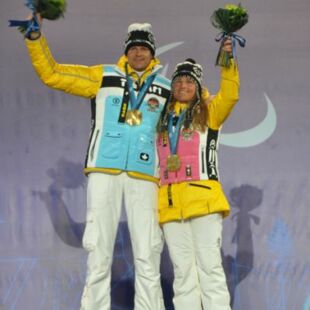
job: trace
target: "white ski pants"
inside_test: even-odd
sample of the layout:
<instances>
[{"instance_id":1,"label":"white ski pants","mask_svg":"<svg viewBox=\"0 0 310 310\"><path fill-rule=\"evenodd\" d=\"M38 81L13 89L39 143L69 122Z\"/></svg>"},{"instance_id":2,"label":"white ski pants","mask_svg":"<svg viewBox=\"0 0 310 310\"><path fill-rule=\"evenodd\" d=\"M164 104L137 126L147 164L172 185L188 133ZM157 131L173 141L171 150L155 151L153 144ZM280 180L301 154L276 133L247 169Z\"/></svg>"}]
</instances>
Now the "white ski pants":
<instances>
[{"instance_id":1,"label":"white ski pants","mask_svg":"<svg viewBox=\"0 0 310 310\"><path fill-rule=\"evenodd\" d=\"M91 173L88 178L87 199L87 221L83 239L83 246L89 252L87 264L87 276L81 303L81 310L111 310L110 290L113 253L117 230L121 214L122 202L124 200L134 259L135 275L135 310L164 310L159 270L161 253L163 245L163 240L157 217L157 185L152 182L131 178L125 173L114 175L99 173Z\"/></svg>"},{"instance_id":2,"label":"white ski pants","mask_svg":"<svg viewBox=\"0 0 310 310\"><path fill-rule=\"evenodd\" d=\"M223 270L220 250L221 246L222 222L222 214L211 214L205 216L194 218L180 222L173 222L165 223L163 227L165 238L174 269L174 281L173 285L174 291L174 297L173 301L175 310L202 310L230 310L230 298L226 282L226 278Z\"/></svg>"}]
</instances>

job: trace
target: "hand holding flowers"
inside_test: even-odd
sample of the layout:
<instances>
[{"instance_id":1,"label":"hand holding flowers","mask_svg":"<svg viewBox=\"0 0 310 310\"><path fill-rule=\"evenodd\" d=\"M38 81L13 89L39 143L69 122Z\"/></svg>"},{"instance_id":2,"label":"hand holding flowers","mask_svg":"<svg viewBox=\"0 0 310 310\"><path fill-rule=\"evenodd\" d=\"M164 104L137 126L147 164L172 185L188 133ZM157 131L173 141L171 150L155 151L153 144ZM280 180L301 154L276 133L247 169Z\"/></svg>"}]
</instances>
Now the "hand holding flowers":
<instances>
[{"instance_id":1,"label":"hand holding flowers","mask_svg":"<svg viewBox=\"0 0 310 310\"><path fill-rule=\"evenodd\" d=\"M25 37L30 38L32 32L40 32L41 21L42 23L42 18L51 20L55 20L61 18L59 17L64 17L64 13L66 9L66 0L27 0L25 4L32 12L32 16L26 20L20 21L22 20L9 20L9 27L17 27L23 33Z\"/></svg>"},{"instance_id":2,"label":"hand holding flowers","mask_svg":"<svg viewBox=\"0 0 310 310\"><path fill-rule=\"evenodd\" d=\"M227 67L231 66L230 65L230 57L236 59L236 55L235 51L236 47L236 42L238 42L241 47L244 47L246 42L244 38L236 34L235 32L241 29L248 21L248 14L246 10L240 5L227 4L224 8L220 8L214 11L214 12L211 16L211 22L213 26L222 32L217 36L216 41L221 42L221 46L216 59L216 65ZM231 40L232 49L230 52L227 45L231 42L227 40Z\"/></svg>"}]
</instances>

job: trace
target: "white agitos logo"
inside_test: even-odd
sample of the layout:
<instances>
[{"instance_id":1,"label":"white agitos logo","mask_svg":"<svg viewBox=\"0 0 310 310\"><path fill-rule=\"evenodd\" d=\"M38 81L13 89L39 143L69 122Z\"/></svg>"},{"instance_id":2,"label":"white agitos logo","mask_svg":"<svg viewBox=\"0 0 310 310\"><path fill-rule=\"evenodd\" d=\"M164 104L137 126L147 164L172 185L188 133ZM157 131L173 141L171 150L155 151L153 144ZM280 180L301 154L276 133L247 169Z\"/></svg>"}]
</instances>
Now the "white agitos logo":
<instances>
[{"instance_id":1,"label":"white agitos logo","mask_svg":"<svg viewBox=\"0 0 310 310\"><path fill-rule=\"evenodd\" d=\"M276 127L277 122L277 118L275 109L273 104L270 99L265 92L264 95L267 105L267 110L265 118L257 125L254 127L244 131L233 133L222 133L220 137L220 144L228 146L241 148L246 147L252 147L256 145L260 144L267 140L274 132ZM157 49L156 54L157 56L177 47L185 42L174 42L161 47ZM168 70L169 64L166 64L163 69L162 74L166 76Z\"/></svg>"},{"instance_id":2,"label":"white agitos logo","mask_svg":"<svg viewBox=\"0 0 310 310\"><path fill-rule=\"evenodd\" d=\"M266 93L264 93L265 98L267 103L267 112L265 118L256 126L250 129L241 132L221 134L220 139L220 143L228 146L237 147L251 147L262 143L268 139L273 133L275 131L277 120L275 108Z\"/></svg>"}]
</instances>

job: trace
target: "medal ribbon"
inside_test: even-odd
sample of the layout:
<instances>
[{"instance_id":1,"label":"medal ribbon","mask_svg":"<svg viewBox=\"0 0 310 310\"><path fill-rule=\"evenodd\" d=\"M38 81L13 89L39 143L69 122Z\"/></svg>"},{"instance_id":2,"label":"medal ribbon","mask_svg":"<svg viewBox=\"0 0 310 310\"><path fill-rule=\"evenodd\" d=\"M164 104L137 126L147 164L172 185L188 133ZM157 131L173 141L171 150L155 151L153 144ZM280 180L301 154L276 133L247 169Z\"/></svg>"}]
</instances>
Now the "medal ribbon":
<instances>
[{"instance_id":1,"label":"medal ribbon","mask_svg":"<svg viewBox=\"0 0 310 310\"><path fill-rule=\"evenodd\" d=\"M133 85L133 81L131 77L129 76L128 71L128 67L127 69L128 64L126 64L126 77L128 90L130 98L130 103L131 109L135 110L139 110L140 107L145 96L147 92L147 91L153 82L155 78L155 74L152 75L147 78L144 82L142 87L138 92L138 96L136 96Z\"/></svg>"},{"instance_id":2,"label":"medal ribbon","mask_svg":"<svg viewBox=\"0 0 310 310\"><path fill-rule=\"evenodd\" d=\"M9 20L9 27L17 27L21 28L21 30L25 37L29 37L28 36L31 32L35 32L40 30L40 26L37 18L34 14L31 20Z\"/></svg>"},{"instance_id":3,"label":"medal ribbon","mask_svg":"<svg viewBox=\"0 0 310 310\"><path fill-rule=\"evenodd\" d=\"M35 15L36 11L35 10L35 4L34 0L27 0L25 4L26 7L33 11L33 15L32 19L28 20L9 20L9 27L20 27L26 38L28 36L30 32L35 32L40 30L40 26L37 18Z\"/></svg>"},{"instance_id":4,"label":"medal ribbon","mask_svg":"<svg viewBox=\"0 0 310 310\"><path fill-rule=\"evenodd\" d=\"M170 113L168 117L168 133L169 141L170 153L171 155L175 155L177 153L177 149L180 133L181 123L182 125L185 116L186 110L185 110L181 112L175 125L173 123L174 114Z\"/></svg>"},{"instance_id":5,"label":"medal ribbon","mask_svg":"<svg viewBox=\"0 0 310 310\"><path fill-rule=\"evenodd\" d=\"M233 33L229 34L225 32L220 32L215 39L216 42L223 41L225 38L230 37L232 40L232 55L235 60L236 58L236 41L241 47L245 47L246 41L247 40L243 37L235 33Z\"/></svg>"},{"instance_id":6,"label":"medal ribbon","mask_svg":"<svg viewBox=\"0 0 310 310\"><path fill-rule=\"evenodd\" d=\"M129 94L127 90L127 82L124 88L124 91L123 96L122 103L119 116L118 122L123 123L125 123L126 117L127 112L128 110Z\"/></svg>"}]
</instances>

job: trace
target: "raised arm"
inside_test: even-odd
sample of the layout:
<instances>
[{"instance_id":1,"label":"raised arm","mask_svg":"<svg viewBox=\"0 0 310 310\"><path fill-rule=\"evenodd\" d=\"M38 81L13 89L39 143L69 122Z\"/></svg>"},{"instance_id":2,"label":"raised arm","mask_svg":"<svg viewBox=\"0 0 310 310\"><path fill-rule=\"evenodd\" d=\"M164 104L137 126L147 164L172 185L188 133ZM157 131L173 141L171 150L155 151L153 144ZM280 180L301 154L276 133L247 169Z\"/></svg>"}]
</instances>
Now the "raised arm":
<instances>
[{"instance_id":1,"label":"raised arm","mask_svg":"<svg viewBox=\"0 0 310 310\"><path fill-rule=\"evenodd\" d=\"M103 72L103 65L91 66L61 64L57 63L54 59L49 48L46 40L40 30L35 32L31 33L24 39L34 68L42 82L52 88L63 91L67 93L88 98L91 98L95 96L101 84ZM42 24L42 19L38 16L37 17L41 26Z\"/></svg>"},{"instance_id":2,"label":"raised arm","mask_svg":"<svg viewBox=\"0 0 310 310\"><path fill-rule=\"evenodd\" d=\"M231 58L231 64L229 68L221 67L221 76L220 87L218 93L214 96L206 98L206 102L208 111L208 116L207 123L208 127L216 130L220 128L227 118L231 112L237 102L239 98L239 76L238 65ZM229 39L226 44L222 47L228 51L231 51L231 42Z\"/></svg>"},{"instance_id":3,"label":"raised arm","mask_svg":"<svg viewBox=\"0 0 310 310\"><path fill-rule=\"evenodd\" d=\"M42 82L52 88L63 91L67 93L88 98L91 98L95 96L101 84L103 72L103 65L92 66L88 67L89 66L62 64L58 64L54 59L47 44L45 37L42 34L38 39L34 40L24 39L34 68Z\"/></svg>"}]
</instances>

